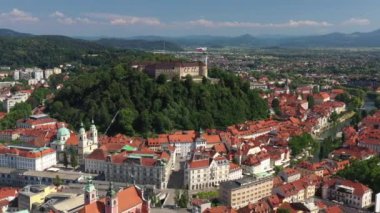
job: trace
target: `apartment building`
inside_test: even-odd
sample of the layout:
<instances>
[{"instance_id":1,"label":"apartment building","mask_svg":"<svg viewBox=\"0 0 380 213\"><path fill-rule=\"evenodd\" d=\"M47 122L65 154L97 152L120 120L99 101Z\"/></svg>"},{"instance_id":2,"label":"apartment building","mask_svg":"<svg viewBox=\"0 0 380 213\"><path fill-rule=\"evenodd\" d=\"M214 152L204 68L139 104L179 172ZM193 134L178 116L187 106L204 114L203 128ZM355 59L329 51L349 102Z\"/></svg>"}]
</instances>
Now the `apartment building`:
<instances>
[{"instance_id":1,"label":"apartment building","mask_svg":"<svg viewBox=\"0 0 380 213\"><path fill-rule=\"evenodd\" d=\"M224 204L233 208L242 208L250 203L254 203L265 197L272 195L273 183L273 177L271 176L260 178L246 177L236 180L232 181L224 182L220 184L220 199Z\"/></svg>"},{"instance_id":2,"label":"apartment building","mask_svg":"<svg viewBox=\"0 0 380 213\"><path fill-rule=\"evenodd\" d=\"M12 108L18 103L22 103L26 101L29 98L30 94L26 92L18 92L16 93L4 101L3 106L4 109L8 114Z\"/></svg>"},{"instance_id":3,"label":"apartment building","mask_svg":"<svg viewBox=\"0 0 380 213\"><path fill-rule=\"evenodd\" d=\"M373 191L369 188L361 183L343 179L334 178L327 181L323 184L322 189L322 198L325 199L335 200L339 202L343 202L346 205L356 208L362 208L369 207L372 203L372 195Z\"/></svg>"}]
</instances>

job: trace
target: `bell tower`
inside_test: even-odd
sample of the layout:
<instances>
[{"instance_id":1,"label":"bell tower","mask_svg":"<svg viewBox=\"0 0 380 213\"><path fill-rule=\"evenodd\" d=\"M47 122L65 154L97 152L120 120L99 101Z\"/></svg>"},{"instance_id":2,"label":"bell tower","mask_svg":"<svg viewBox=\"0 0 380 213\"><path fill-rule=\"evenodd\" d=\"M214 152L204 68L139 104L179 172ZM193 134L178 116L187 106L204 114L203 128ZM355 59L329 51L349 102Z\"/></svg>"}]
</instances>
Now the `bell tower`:
<instances>
[{"instance_id":1,"label":"bell tower","mask_svg":"<svg viewBox=\"0 0 380 213\"><path fill-rule=\"evenodd\" d=\"M113 188L114 188L113 184L114 183L110 182L109 187L106 194L106 202L105 213L118 213L118 201L117 194Z\"/></svg>"},{"instance_id":2,"label":"bell tower","mask_svg":"<svg viewBox=\"0 0 380 213\"><path fill-rule=\"evenodd\" d=\"M98 132L96 127L94 123L94 121L92 118L92 123L90 128L91 136L92 141L94 145L98 145Z\"/></svg>"},{"instance_id":3,"label":"bell tower","mask_svg":"<svg viewBox=\"0 0 380 213\"><path fill-rule=\"evenodd\" d=\"M85 201L84 201L86 205L89 204L93 203L97 201L97 191L95 187L92 182L92 178L90 176L87 180L85 187L84 186Z\"/></svg>"}]
</instances>

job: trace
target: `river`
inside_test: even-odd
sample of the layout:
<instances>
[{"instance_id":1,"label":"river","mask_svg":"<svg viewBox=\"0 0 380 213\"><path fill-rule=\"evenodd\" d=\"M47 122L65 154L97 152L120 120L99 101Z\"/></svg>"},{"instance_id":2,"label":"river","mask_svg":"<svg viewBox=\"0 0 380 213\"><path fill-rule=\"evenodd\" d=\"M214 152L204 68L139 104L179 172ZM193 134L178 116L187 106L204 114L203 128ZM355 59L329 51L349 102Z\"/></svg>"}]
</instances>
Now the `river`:
<instances>
[{"instance_id":1,"label":"river","mask_svg":"<svg viewBox=\"0 0 380 213\"><path fill-rule=\"evenodd\" d=\"M333 138L337 138L339 134L341 134L342 129L345 127L350 125L352 119L351 118L344 121L345 122L338 123L334 126L327 129L320 134L318 136L317 141L322 143L324 140L325 139L329 137ZM365 110L370 111L376 108L373 100L366 98L365 102L362 108L362 110ZM317 154L316 152L314 156L314 161L318 161L320 160L318 156L319 156L319 150Z\"/></svg>"},{"instance_id":2,"label":"river","mask_svg":"<svg viewBox=\"0 0 380 213\"><path fill-rule=\"evenodd\" d=\"M318 139L321 140L331 137L335 138L339 132L341 132L343 128L350 125L351 121L351 119L349 119L341 123L339 123L332 127L327 129L319 135L318 134ZM368 98L366 98L365 101L364 106L363 104L362 110L367 110L368 112L374 109L376 109L374 102L374 101Z\"/></svg>"}]
</instances>

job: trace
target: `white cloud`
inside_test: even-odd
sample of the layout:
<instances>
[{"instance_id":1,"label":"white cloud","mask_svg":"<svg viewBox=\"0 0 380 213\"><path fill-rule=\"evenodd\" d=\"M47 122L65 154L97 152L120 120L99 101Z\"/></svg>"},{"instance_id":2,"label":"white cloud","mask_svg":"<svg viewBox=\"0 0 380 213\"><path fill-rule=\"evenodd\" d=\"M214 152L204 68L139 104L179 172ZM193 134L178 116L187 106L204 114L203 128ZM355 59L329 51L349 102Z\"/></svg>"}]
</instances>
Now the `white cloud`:
<instances>
[{"instance_id":1,"label":"white cloud","mask_svg":"<svg viewBox=\"0 0 380 213\"><path fill-rule=\"evenodd\" d=\"M267 23L249 22L227 21L222 22L203 19L197 19L199 20L189 21L188 24L195 26L199 26L213 28L287 28L308 27L327 27L332 26L332 24L328 22L324 21L320 22L311 20L289 20L288 22L284 23Z\"/></svg>"},{"instance_id":2,"label":"white cloud","mask_svg":"<svg viewBox=\"0 0 380 213\"><path fill-rule=\"evenodd\" d=\"M191 21L189 23L190 25L206 27L216 27L214 28L221 27L262 27L263 25L259 23L249 22L220 22L203 19L197 19L199 20Z\"/></svg>"},{"instance_id":3,"label":"white cloud","mask_svg":"<svg viewBox=\"0 0 380 213\"><path fill-rule=\"evenodd\" d=\"M50 15L53 17L60 18L64 18L65 16L62 12L58 11L56 11Z\"/></svg>"},{"instance_id":4,"label":"white cloud","mask_svg":"<svg viewBox=\"0 0 380 213\"><path fill-rule=\"evenodd\" d=\"M291 20L287 22L288 23L278 25L278 26L282 27L328 27L334 25L330 23L325 21L320 22L312 20Z\"/></svg>"},{"instance_id":5,"label":"white cloud","mask_svg":"<svg viewBox=\"0 0 380 213\"><path fill-rule=\"evenodd\" d=\"M86 24L91 24L96 23L95 21L88 19L90 18L82 17L70 17L59 11L55 11L55 12L51 14L51 17L56 18L56 20L60 23L68 25L77 24L77 23Z\"/></svg>"},{"instance_id":6,"label":"white cloud","mask_svg":"<svg viewBox=\"0 0 380 213\"><path fill-rule=\"evenodd\" d=\"M15 8L10 11L11 12L0 13L0 18L4 20L8 20L14 22L38 22L39 20L40 19L24 11Z\"/></svg>"},{"instance_id":7,"label":"white cloud","mask_svg":"<svg viewBox=\"0 0 380 213\"><path fill-rule=\"evenodd\" d=\"M156 26L163 25L163 24L158 18L150 17L146 17L128 16L116 14L100 13L90 13L85 15L88 17L93 18L94 18L106 23L113 25L143 25Z\"/></svg>"},{"instance_id":8,"label":"white cloud","mask_svg":"<svg viewBox=\"0 0 380 213\"><path fill-rule=\"evenodd\" d=\"M350 18L350 19L343 22L342 24L345 25L354 25L363 26L368 25L370 24L370 20L369 19L361 18Z\"/></svg>"}]
</instances>

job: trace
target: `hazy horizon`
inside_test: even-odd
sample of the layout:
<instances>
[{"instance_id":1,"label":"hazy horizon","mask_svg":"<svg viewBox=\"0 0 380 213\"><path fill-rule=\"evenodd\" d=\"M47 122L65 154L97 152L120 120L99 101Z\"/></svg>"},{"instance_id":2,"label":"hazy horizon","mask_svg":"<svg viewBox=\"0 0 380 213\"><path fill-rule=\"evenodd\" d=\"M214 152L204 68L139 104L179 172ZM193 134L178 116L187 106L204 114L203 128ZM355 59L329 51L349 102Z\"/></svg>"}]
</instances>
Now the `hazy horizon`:
<instances>
[{"instance_id":1,"label":"hazy horizon","mask_svg":"<svg viewBox=\"0 0 380 213\"><path fill-rule=\"evenodd\" d=\"M170 1L166 0L159 1L139 0L113 0L103 1L83 0L79 1L71 0L62 1L40 0L0 0L0 28L8 28L16 31L37 34L56 34L77 37L127 37L148 35L176 37L190 35L234 36L249 34L256 36L265 35L298 36L326 34L336 32L348 33L357 32L367 32L380 29L379 1L363 0L359 1L353 0L310 0L306 1L296 0L255 0L251 1L237 0L233 2L226 0L193 0L189 1L183 0Z\"/></svg>"}]
</instances>

